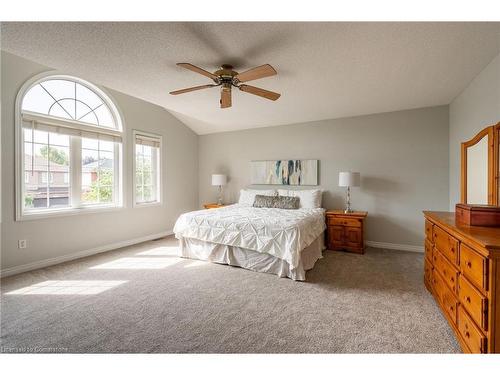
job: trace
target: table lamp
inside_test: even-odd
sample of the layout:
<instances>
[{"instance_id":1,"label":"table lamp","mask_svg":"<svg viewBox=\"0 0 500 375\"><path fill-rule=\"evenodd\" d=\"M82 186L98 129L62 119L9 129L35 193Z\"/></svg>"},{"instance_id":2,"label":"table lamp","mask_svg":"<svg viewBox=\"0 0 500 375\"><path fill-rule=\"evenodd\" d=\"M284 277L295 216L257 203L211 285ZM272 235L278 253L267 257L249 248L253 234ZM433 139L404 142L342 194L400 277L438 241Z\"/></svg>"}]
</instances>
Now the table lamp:
<instances>
[{"instance_id":1,"label":"table lamp","mask_svg":"<svg viewBox=\"0 0 500 375\"><path fill-rule=\"evenodd\" d=\"M339 172L339 187L347 187L346 210L345 208L344 213L352 213L350 198L350 187L356 187L360 186L360 172Z\"/></svg>"},{"instance_id":2,"label":"table lamp","mask_svg":"<svg viewBox=\"0 0 500 375\"><path fill-rule=\"evenodd\" d=\"M218 205L222 205L223 204L222 197L222 186L225 186L227 183L227 176L222 174L212 174L212 186L218 186L218 199L217 203Z\"/></svg>"}]
</instances>

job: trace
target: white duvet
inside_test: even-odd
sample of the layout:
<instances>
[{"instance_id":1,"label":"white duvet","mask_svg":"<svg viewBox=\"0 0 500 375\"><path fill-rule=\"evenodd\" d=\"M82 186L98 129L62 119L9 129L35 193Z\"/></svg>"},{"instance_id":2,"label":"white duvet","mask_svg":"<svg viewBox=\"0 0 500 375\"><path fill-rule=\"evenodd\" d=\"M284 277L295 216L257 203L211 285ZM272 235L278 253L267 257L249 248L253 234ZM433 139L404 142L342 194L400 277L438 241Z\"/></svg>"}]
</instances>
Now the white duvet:
<instances>
[{"instance_id":1,"label":"white duvet","mask_svg":"<svg viewBox=\"0 0 500 375\"><path fill-rule=\"evenodd\" d=\"M286 261L293 269L298 266L301 250L310 245L326 228L324 217L325 210L321 208L315 209L295 209L259 208L242 206L236 204L217 209L212 209L189 212L181 215L175 224L174 231L176 238L192 238L204 241L239 247L269 254Z\"/></svg>"}]
</instances>

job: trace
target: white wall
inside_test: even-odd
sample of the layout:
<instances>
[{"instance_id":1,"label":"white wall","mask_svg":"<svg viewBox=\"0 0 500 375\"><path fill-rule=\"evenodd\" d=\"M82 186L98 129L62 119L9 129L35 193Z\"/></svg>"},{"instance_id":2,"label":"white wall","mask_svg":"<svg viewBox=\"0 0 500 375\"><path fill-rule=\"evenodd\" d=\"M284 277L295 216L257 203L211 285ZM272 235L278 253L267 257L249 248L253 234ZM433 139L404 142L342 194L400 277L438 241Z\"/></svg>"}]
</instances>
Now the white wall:
<instances>
[{"instance_id":1,"label":"white wall","mask_svg":"<svg viewBox=\"0 0 500 375\"><path fill-rule=\"evenodd\" d=\"M345 191L338 187L338 172L345 170L360 171L362 176L362 187L353 189L352 197L354 209L369 211L366 232L366 240L422 247L424 234L422 210L447 210L449 201L448 190L448 120L448 106L435 107L324 121L205 135L199 137L199 204L216 201L216 188L210 185L211 173L226 173L229 177L229 183L226 189L226 201L237 202L239 189L249 186L250 160L296 159L319 159L319 184L324 191L324 208L343 208Z\"/></svg>"},{"instance_id":2,"label":"white wall","mask_svg":"<svg viewBox=\"0 0 500 375\"><path fill-rule=\"evenodd\" d=\"M491 62L468 86L461 94L454 99L450 105L450 144L449 148L450 168L450 195L449 210L455 211L455 204L459 202L460 198L460 189L461 143L470 139L481 130L500 121L500 53Z\"/></svg>"},{"instance_id":3,"label":"white wall","mask_svg":"<svg viewBox=\"0 0 500 375\"><path fill-rule=\"evenodd\" d=\"M198 197L198 179L197 135L164 109L160 107L127 95L106 88L122 112L127 138L132 140L132 129L138 129L163 135L163 189L164 205L159 207L132 208L133 178L132 173L132 142L127 142L124 149L126 174L124 182L126 208L115 212L79 215L20 222L15 222L14 159L14 104L17 93L23 83L30 77L50 69L46 67L2 51L1 56L1 72L2 84L1 88L2 194L2 215L1 266L2 270L52 258L66 256L85 250L171 230L179 213L196 209ZM18 239L28 239L28 249L17 249Z\"/></svg>"}]
</instances>

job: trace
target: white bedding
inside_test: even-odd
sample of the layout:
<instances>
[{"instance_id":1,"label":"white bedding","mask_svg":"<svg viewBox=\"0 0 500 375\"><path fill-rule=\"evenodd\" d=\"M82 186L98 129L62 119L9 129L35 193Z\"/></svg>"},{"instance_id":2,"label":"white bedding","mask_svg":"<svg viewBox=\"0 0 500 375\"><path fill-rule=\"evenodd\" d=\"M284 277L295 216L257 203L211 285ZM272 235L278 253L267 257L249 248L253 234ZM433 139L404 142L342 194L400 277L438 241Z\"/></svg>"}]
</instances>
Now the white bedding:
<instances>
[{"instance_id":1,"label":"white bedding","mask_svg":"<svg viewBox=\"0 0 500 375\"><path fill-rule=\"evenodd\" d=\"M177 239L190 238L215 243L234 246L272 255L285 261L294 269L298 266L300 258L300 252L314 241L326 228L324 217L325 210L321 208L313 209L303 209L291 210L272 208L262 208L246 207L236 204L222 208L196 211L182 214L178 219L173 230Z\"/></svg>"}]
</instances>

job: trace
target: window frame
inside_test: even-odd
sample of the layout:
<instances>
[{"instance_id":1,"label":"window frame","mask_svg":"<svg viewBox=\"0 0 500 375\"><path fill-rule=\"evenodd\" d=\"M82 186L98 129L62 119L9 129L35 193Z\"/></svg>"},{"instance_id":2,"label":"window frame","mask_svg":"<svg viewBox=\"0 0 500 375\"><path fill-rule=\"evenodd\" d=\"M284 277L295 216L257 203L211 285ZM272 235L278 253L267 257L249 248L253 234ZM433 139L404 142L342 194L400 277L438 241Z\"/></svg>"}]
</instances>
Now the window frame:
<instances>
[{"instance_id":1,"label":"window frame","mask_svg":"<svg viewBox=\"0 0 500 375\"><path fill-rule=\"evenodd\" d=\"M163 138L161 135L135 129L133 129L132 141L133 143L132 173L133 187L132 185L133 193L133 207L136 208L146 207L163 206L163 193L162 174L163 152ZM160 145L158 153L157 180L157 200L152 202L138 202L136 195L137 180L136 167L136 135L142 135L147 137L156 138L159 142Z\"/></svg>"},{"instance_id":2,"label":"window frame","mask_svg":"<svg viewBox=\"0 0 500 375\"><path fill-rule=\"evenodd\" d=\"M53 71L48 71L34 76L25 82L17 93L15 104L15 221L34 220L55 217L123 210L126 206L126 191L124 183L125 178L124 171L126 143L126 133L122 113L108 92L87 81L75 76ZM109 129L121 133L121 145L115 143L115 159L118 158L116 169L118 175L115 181L115 188L118 195L116 200L111 204L59 208L36 210L24 210L24 190L25 186L24 179L24 146L22 104L25 95L33 86L50 79L59 79L73 81L86 87L98 95L111 111L116 129L89 125L93 129L97 129L104 134ZM85 128L89 128L87 124L26 111L30 116L48 118L50 122L72 124L80 124ZM70 168L69 174L70 190L70 196L76 192L76 188L82 189L74 186L74 168ZM70 137L70 160L75 156L74 141L76 137ZM81 148L77 151L81 153Z\"/></svg>"}]
</instances>

